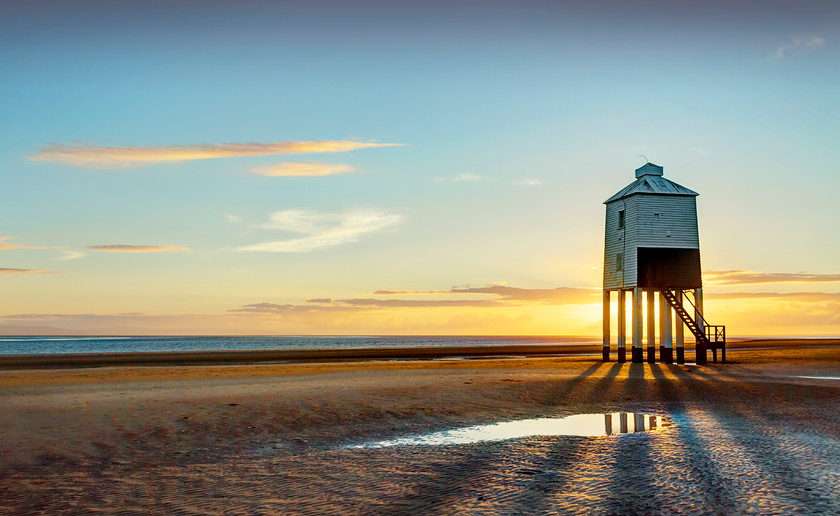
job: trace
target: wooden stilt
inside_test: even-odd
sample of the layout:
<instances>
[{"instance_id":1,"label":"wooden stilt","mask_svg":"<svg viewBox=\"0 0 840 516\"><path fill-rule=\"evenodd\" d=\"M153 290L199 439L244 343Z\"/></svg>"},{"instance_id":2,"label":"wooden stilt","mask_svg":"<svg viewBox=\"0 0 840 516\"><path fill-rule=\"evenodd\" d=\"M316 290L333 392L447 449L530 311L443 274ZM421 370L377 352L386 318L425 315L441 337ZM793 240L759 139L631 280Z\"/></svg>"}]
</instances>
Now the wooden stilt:
<instances>
[{"instance_id":1,"label":"wooden stilt","mask_svg":"<svg viewBox=\"0 0 840 516\"><path fill-rule=\"evenodd\" d=\"M634 432L643 432L645 429L644 414L634 413Z\"/></svg>"},{"instance_id":2,"label":"wooden stilt","mask_svg":"<svg viewBox=\"0 0 840 516\"><path fill-rule=\"evenodd\" d=\"M638 287L634 287L633 292L633 308L632 312L633 338L632 356L631 359L633 363L643 363L643 358L642 345L643 331L642 318L643 320L642 299L642 289Z\"/></svg>"},{"instance_id":3,"label":"wooden stilt","mask_svg":"<svg viewBox=\"0 0 840 516\"><path fill-rule=\"evenodd\" d=\"M702 315L703 308L702 288L694 288L695 306L695 321L699 330L704 333L705 331ZM700 339L695 339L696 345L696 364L701 365L707 363L707 352L706 343Z\"/></svg>"},{"instance_id":4,"label":"wooden stilt","mask_svg":"<svg viewBox=\"0 0 840 516\"><path fill-rule=\"evenodd\" d=\"M673 316L671 307L661 295L659 296L660 340L660 362L668 364L673 364L673 344L671 330L672 316Z\"/></svg>"},{"instance_id":5,"label":"wooden stilt","mask_svg":"<svg viewBox=\"0 0 840 516\"><path fill-rule=\"evenodd\" d=\"M610 359L610 318L611 314L610 305L610 290L603 290L603 337L602 360L607 363Z\"/></svg>"},{"instance_id":6,"label":"wooden stilt","mask_svg":"<svg viewBox=\"0 0 840 516\"><path fill-rule=\"evenodd\" d=\"M685 364L684 351L684 323L678 316L675 321L676 327L675 326L676 333L676 360L677 364ZM680 306L683 304L683 293L682 289L676 289L676 297L679 301Z\"/></svg>"},{"instance_id":7,"label":"wooden stilt","mask_svg":"<svg viewBox=\"0 0 840 516\"><path fill-rule=\"evenodd\" d=\"M609 414L605 414L605 434L608 435L612 435L613 431L612 428L612 415L610 412Z\"/></svg>"},{"instance_id":8,"label":"wooden stilt","mask_svg":"<svg viewBox=\"0 0 840 516\"><path fill-rule=\"evenodd\" d=\"M620 428L620 433L624 434L629 432L628 431L628 416L626 412L621 412L619 416Z\"/></svg>"},{"instance_id":9,"label":"wooden stilt","mask_svg":"<svg viewBox=\"0 0 840 516\"><path fill-rule=\"evenodd\" d=\"M654 290L650 289L646 290L647 306L647 363L655 363L655 344L656 338L655 334L656 328L655 301Z\"/></svg>"},{"instance_id":10,"label":"wooden stilt","mask_svg":"<svg viewBox=\"0 0 840 516\"><path fill-rule=\"evenodd\" d=\"M618 292L618 319L617 324L618 328L617 357L617 362L622 363L626 363L626 309L625 290L620 289Z\"/></svg>"}]
</instances>

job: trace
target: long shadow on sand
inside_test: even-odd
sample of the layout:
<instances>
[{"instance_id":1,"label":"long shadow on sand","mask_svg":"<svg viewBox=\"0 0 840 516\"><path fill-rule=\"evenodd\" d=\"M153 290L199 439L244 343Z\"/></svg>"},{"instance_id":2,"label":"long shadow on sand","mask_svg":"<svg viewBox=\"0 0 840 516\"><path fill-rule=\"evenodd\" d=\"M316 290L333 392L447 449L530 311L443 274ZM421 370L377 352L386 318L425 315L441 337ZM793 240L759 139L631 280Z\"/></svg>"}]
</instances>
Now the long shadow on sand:
<instances>
[{"instance_id":1,"label":"long shadow on sand","mask_svg":"<svg viewBox=\"0 0 840 516\"><path fill-rule=\"evenodd\" d=\"M772 431L785 424L782 420L769 420L756 409L766 403L761 399L767 397L768 386L761 387L745 382L739 377L719 368L717 374L733 381L724 380L703 371L695 371L707 385L725 389L730 395L722 397L720 403L724 411L735 417L728 431L729 437L750 462L756 466L771 482L773 489L780 491L800 508L819 513L838 513L840 506L836 494L830 491L823 493L814 488L819 484L807 456L797 455L797 449L791 449L792 444L779 438ZM801 385L785 385L774 394L794 404L797 396L806 399L813 394L814 387ZM806 455L811 450L805 450Z\"/></svg>"},{"instance_id":2,"label":"long shadow on sand","mask_svg":"<svg viewBox=\"0 0 840 516\"><path fill-rule=\"evenodd\" d=\"M718 487L726 484L725 479L716 472L715 461L706 448L702 432L688 414L686 404L675 384L684 384L687 391L701 391L700 399L708 399L713 393L709 387L695 378L682 367L673 365L664 366L675 378L666 377L660 365L651 365L651 372L654 378L654 383L662 399L666 401L677 425L676 431L688 455L687 461L691 476L697 482L702 482L702 490L709 496L710 507L706 508L713 513L723 507L732 507L733 500L724 492Z\"/></svg>"},{"instance_id":3,"label":"long shadow on sand","mask_svg":"<svg viewBox=\"0 0 840 516\"><path fill-rule=\"evenodd\" d=\"M390 501L383 514L404 514L408 511L438 509L455 505L463 505L465 500L476 497L476 487L480 487L482 479L498 471L493 469L506 462L504 454L509 453L509 445L480 444L474 446L463 458L450 462L443 461L433 479L426 478L413 486L406 486L410 492L398 500ZM578 459L576 451L583 440L578 439L563 448L562 452L545 458L556 468L571 469ZM564 381L561 387L548 394L551 399L558 400L569 394L573 389L603 366L602 362L591 366L571 379ZM426 456L436 455L435 451L431 451ZM439 450L439 447L432 447L432 450ZM500 500L487 500L493 503Z\"/></svg>"},{"instance_id":4,"label":"long shadow on sand","mask_svg":"<svg viewBox=\"0 0 840 516\"><path fill-rule=\"evenodd\" d=\"M606 490L607 494L603 501L607 512L618 514L649 514L656 510L657 506L655 497L638 495L641 493L656 493L654 486L654 473L650 467L653 460L650 448L651 435L642 435L627 434L618 437L614 445L615 451L610 464L614 471L623 471L620 482L615 481L618 475L610 475L611 481ZM626 379L623 386L623 396L625 400L635 393L644 392L647 382L645 371L646 364L628 364Z\"/></svg>"},{"instance_id":5,"label":"long shadow on sand","mask_svg":"<svg viewBox=\"0 0 840 516\"><path fill-rule=\"evenodd\" d=\"M533 497L522 497L527 499L517 500L516 504L504 512L515 514L526 514L550 512L557 509L551 501L561 499L564 492L577 492L578 488L574 484L579 465L587 462L593 448L591 440L587 438L560 438L541 458L545 469L561 474L549 477L546 482L538 477L534 479L534 485L532 489L538 490L541 494L539 499L534 501ZM588 399L602 399L601 395L605 394L614 383L616 378L622 369L623 364L614 363L602 378L595 383L587 395ZM555 392L562 392L564 396L572 392L573 388L578 387L585 378L582 374L572 386L565 386ZM588 376L604 364L596 364L583 373Z\"/></svg>"},{"instance_id":6,"label":"long shadow on sand","mask_svg":"<svg viewBox=\"0 0 840 516\"><path fill-rule=\"evenodd\" d=\"M582 383L600 369L606 365L600 362L589 367L581 373L574 377L558 383L546 393L542 395L542 402L549 405L556 406L573 391Z\"/></svg>"}]
</instances>

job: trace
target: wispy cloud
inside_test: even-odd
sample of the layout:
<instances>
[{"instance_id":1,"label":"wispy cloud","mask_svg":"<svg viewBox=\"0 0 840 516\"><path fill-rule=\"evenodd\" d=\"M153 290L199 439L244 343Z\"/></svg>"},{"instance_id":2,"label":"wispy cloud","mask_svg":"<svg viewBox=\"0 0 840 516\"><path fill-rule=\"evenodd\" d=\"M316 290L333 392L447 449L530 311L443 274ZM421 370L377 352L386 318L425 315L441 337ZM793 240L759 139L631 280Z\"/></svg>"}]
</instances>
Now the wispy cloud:
<instances>
[{"instance_id":1,"label":"wispy cloud","mask_svg":"<svg viewBox=\"0 0 840 516\"><path fill-rule=\"evenodd\" d=\"M343 140L339 141L287 141L260 143L214 143L137 147L119 147L91 145L82 143L74 144L51 143L27 158L32 161L57 162L72 166L109 169L131 168L155 164L207 159L260 156L329 153L344 152L367 148L398 146L402 144L367 141Z\"/></svg>"},{"instance_id":2,"label":"wispy cloud","mask_svg":"<svg viewBox=\"0 0 840 516\"><path fill-rule=\"evenodd\" d=\"M329 312L357 312L364 311L365 307L356 307L343 305L325 304L283 304L267 302L262 303L248 304L236 309L227 310L230 312L240 312L270 314L299 314Z\"/></svg>"},{"instance_id":3,"label":"wispy cloud","mask_svg":"<svg viewBox=\"0 0 840 516\"><path fill-rule=\"evenodd\" d=\"M50 248L47 246L35 246L29 245L15 244L5 243L4 241L8 240L13 237L7 236L0 236L0 250L5 249L41 249Z\"/></svg>"},{"instance_id":4,"label":"wispy cloud","mask_svg":"<svg viewBox=\"0 0 840 516\"><path fill-rule=\"evenodd\" d=\"M807 333L828 333L836 335L836 328L840 327L840 292L729 292L725 293L708 293L707 297L712 307L718 304L725 305L725 318L737 320L737 326L757 328L760 333L776 334L779 328L790 333L795 327L797 334L801 335L803 330Z\"/></svg>"},{"instance_id":5,"label":"wispy cloud","mask_svg":"<svg viewBox=\"0 0 840 516\"><path fill-rule=\"evenodd\" d=\"M449 292L455 294L489 294L497 296L502 300L509 301L550 304L584 304L596 302L600 293L599 289L564 287L545 289L532 289L513 287L505 285L492 285L487 287L473 287L453 288Z\"/></svg>"},{"instance_id":6,"label":"wispy cloud","mask_svg":"<svg viewBox=\"0 0 840 516\"><path fill-rule=\"evenodd\" d=\"M124 252L128 253L147 252L158 252L181 251L187 251L190 249L183 247L155 245L138 245L114 244L112 245L99 245L87 246L86 249L103 252Z\"/></svg>"},{"instance_id":7,"label":"wispy cloud","mask_svg":"<svg viewBox=\"0 0 840 516\"><path fill-rule=\"evenodd\" d=\"M688 149L700 155L701 156L707 156L712 153L711 152L710 150L703 148L695 147L691 147L693 148Z\"/></svg>"},{"instance_id":8,"label":"wispy cloud","mask_svg":"<svg viewBox=\"0 0 840 516\"><path fill-rule=\"evenodd\" d=\"M806 282L810 283L831 282L836 282L840 281L840 274L816 274L794 273L763 273L746 270L725 270L721 271L705 271L704 278L713 283L724 285L747 284L773 283L788 282Z\"/></svg>"},{"instance_id":9,"label":"wispy cloud","mask_svg":"<svg viewBox=\"0 0 840 516\"><path fill-rule=\"evenodd\" d=\"M538 186L543 184L541 180L528 178L524 178L512 182L511 184L515 185L526 186Z\"/></svg>"},{"instance_id":10,"label":"wispy cloud","mask_svg":"<svg viewBox=\"0 0 840 516\"><path fill-rule=\"evenodd\" d=\"M0 268L0 275L23 274L51 274L56 272L51 271L36 269L31 269L9 268Z\"/></svg>"},{"instance_id":11,"label":"wispy cloud","mask_svg":"<svg viewBox=\"0 0 840 516\"><path fill-rule=\"evenodd\" d=\"M341 212L321 212L297 209L289 209L271 214L269 222L258 227L266 229L275 229L304 235L303 237L286 240L266 242L237 248L241 251L259 251L293 253L306 252L358 241L364 235L395 226L402 221L402 215L388 214L378 209L352 209Z\"/></svg>"},{"instance_id":12,"label":"wispy cloud","mask_svg":"<svg viewBox=\"0 0 840 516\"><path fill-rule=\"evenodd\" d=\"M259 175L275 177L314 176L322 176L337 175L355 172L357 169L349 165L342 164L322 163L288 162L262 166L251 168L250 171Z\"/></svg>"},{"instance_id":13,"label":"wispy cloud","mask_svg":"<svg viewBox=\"0 0 840 516\"><path fill-rule=\"evenodd\" d=\"M442 299L429 300L407 299L388 299L364 298L353 298L351 299L337 300L332 303L336 306L349 306L375 308L413 308L436 307L489 307L498 306L497 300L488 299Z\"/></svg>"},{"instance_id":14,"label":"wispy cloud","mask_svg":"<svg viewBox=\"0 0 840 516\"><path fill-rule=\"evenodd\" d=\"M59 260L71 260L81 258L87 255L83 252L74 250L64 250L61 257L57 258Z\"/></svg>"},{"instance_id":15,"label":"wispy cloud","mask_svg":"<svg viewBox=\"0 0 840 516\"><path fill-rule=\"evenodd\" d=\"M440 294L447 293L450 291L444 290L385 290L381 289L373 292L374 295L405 295L428 294Z\"/></svg>"},{"instance_id":16,"label":"wispy cloud","mask_svg":"<svg viewBox=\"0 0 840 516\"><path fill-rule=\"evenodd\" d=\"M779 300L811 303L828 302L840 303L840 293L824 292L724 292L720 293L708 293L704 295L711 299L740 299L763 300Z\"/></svg>"},{"instance_id":17,"label":"wispy cloud","mask_svg":"<svg viewBox=\"0 0 840 516\"><path fill-rule=\"evenodd\" d=\"M446 290L376 290L373 295L384 296L399 296L434 295L439 297L432 299L399 299L359 298L339 299L325 298L309 299L303 304L255 303L231 311L269 313L315 312L320 310L333 311L367 309L371 310L411 308L450 308L457 307L508 308L513 306L591 304L599 301L600 289L564 287L544 289L533 289L513 287L501 284L494 284L486 287L456 287ZM466 299L451 298L460 296L474 295ZM440 296L449 296L442 300ZM476 298L475 295L485 296Z\"/></svg>"},{"instance_id":18,"label":"wispy cloud","mask_svg":"<svg viewBox=\"0 0 840 516\"><path fill-rule=\"evenodd\" d=\"M565 287L561 287L545 289L531 289L508 286L502 282L488 286L480 287L454 287L448 290L378 290L373 293L377 295L401 295L446 294L483 294L496 296L497 300L509 302L522 302L548 304L584 304L597 302L600 290L596 289Z\"/></svg>"},{"instance_id":19,"label":"wispy cloud","mask_svg":"<svg viewBox=\"0 0 840 516\"><path fill-rule=\"evenodd\" d=\"M448 182L475 182L487 180L488 179L477 174L471 173L460 173L450 177L435 177L433 181L441 183Z\"/></svg>"},{"instance_id":20,"label":"wispy cloud","mask_svg":"<svg viewBox=\"0 0 840 516\"><path fill-rule=\"evenodd\" d=\"M224 213L225 214L222 214L229 222L234 223L240 222L242 219L242 217L237 215Z\"/></svg>"},{"instance_id":21,"label":"wispy cloud","mask_svg":"<svg viewBox=\"0 0 840 516\"><path fill-rule=\"evenodd\" d=\"M804 53L811 52L826 45L827 41L821 37L810 37L806 38L795 38L791 41L778 46L772 57L777 60L779 60L789 56L794 53Z\"/></svg>"}]
</instances>

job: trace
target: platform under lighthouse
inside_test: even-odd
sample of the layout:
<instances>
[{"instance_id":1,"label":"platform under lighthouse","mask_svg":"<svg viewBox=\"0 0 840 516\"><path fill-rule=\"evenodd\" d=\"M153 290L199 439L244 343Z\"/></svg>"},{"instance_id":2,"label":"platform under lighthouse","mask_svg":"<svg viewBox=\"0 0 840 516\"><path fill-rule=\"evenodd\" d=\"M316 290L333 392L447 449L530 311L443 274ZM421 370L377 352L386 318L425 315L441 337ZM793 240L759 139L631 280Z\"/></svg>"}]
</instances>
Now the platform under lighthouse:
<instances>
[{"instance_id":1,"label":"platform under lighthouse","mask_svg":"<svg viewBox=\"0 0 840 516\"><path fill-rule=\"evenodd\" d=\"M617 362L626 362L627 326L626 306L628 294L631 302L630 316L631 360L638 363L644 361L655 362L657 329L656 320L660 320L658 335L660 360L665 363L684 363L684 334L686 327L695 340L696 360L699 365L706 362L707 349L713 350L715 362L720 348L725 362L725 327L709 325L703 317L703 298L696 200L698 193L663 177L663 168L650 162L635 170L636 180L605 201L606 209L603 291L603 360L611 360L611 298L614 291L617 295Z\"/></svg>"}]
</instances>

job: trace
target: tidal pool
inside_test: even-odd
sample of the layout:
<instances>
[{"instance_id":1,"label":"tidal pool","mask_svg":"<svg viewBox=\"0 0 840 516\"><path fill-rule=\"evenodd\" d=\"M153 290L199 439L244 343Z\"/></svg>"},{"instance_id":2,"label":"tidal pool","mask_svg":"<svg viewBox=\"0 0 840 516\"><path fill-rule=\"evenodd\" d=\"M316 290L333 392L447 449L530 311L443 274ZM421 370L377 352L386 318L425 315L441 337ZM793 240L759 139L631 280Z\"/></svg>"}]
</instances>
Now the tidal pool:
<instances>
[{"instance_id":1,"label":"tidal pool","mask_svg":"<svg viewBox=\"0 0 840 516\"><path fill-rule=\"evenodd\" d=\"M595 437L654 431L674 425L668 417L639 413L617 412L602 414L581 414L556 418L540 418L511 421L465 427L430 433L372 442L345 447L352 449L417 445L444 446L500 441L537 436L574 436Z\"/></svg>"}]
</instances>

